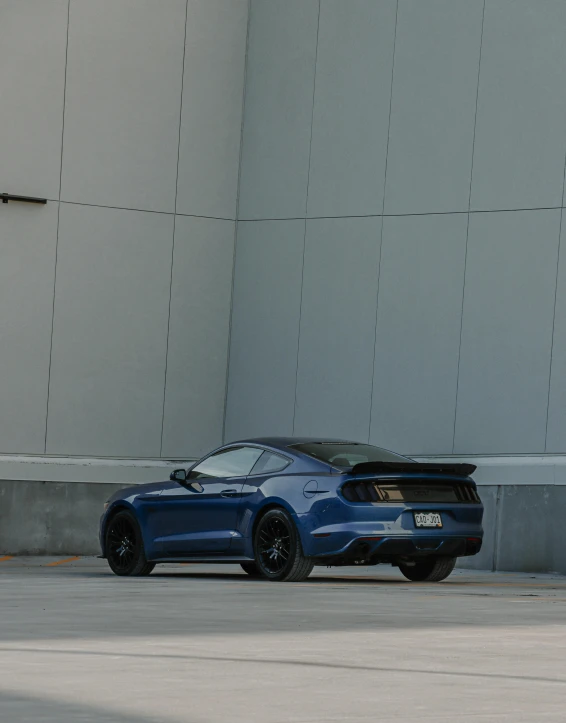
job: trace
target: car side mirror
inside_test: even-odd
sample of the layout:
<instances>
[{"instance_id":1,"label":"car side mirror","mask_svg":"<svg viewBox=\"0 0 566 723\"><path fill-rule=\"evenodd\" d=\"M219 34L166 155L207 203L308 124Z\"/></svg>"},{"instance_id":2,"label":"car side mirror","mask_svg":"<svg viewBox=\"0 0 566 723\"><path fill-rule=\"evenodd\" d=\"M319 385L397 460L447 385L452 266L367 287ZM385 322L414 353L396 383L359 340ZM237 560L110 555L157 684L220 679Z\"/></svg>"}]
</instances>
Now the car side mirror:
<instances>
[{"instance_id":1,"label":"car side mirror","mask_svg":"<svg viewBox=\"0 0 566 723\"><path fill-rule=\"evenodd\" d=\"M180 483L184 483L186 480L186 470L184 469L178 469L173 471L170 475L170 479L171 481L175 481Z\"/></svg>"}]
</instances>

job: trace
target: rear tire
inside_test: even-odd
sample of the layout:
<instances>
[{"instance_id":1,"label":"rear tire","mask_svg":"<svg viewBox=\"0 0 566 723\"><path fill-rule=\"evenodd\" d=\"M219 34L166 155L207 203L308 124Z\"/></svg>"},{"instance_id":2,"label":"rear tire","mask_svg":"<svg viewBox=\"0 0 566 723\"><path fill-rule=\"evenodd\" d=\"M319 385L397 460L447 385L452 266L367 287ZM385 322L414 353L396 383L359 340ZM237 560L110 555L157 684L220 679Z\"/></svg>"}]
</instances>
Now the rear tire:
<instances>
[{"instance_id":1,"label":"rear tire","mask_svg":"<svg viewBox=\"0 0 566 723\"><path fill-rule=\"evenodd\" d=\"M417 561L414 565L399 564L399 568L403 575L408 579L415 582L439 582L447 578L453 572L457 558L451 557L440 557L421 561Z\"/></svg>"},{"instance_id":2,"label":"rear tire","mask_svg":"<svg viewBox=\"0 0 566 723\"><path fill-rule=\"evenodd\" d=\"M141 532L137 518L130 512L125 510L117 513L108 523L106 533L106 543L105 547L108 564L113 572L119 576L144 576L149 575L156 565L146 560Z\"/></svg>"},{"instance_id":3,"label":"rear tire","mask_svg":"<svg viewBox=\"0 0 566 723\"><path fill-rule=\"evenodd\" d=\"M271 581L299 582L307 579L314 566L314 561L303 554L301 542L298 532L289 514L284 509L272 509L261 518L257 526L254 537L254 545L255 563L262 577Z\"/></svg>"}]
</instances>

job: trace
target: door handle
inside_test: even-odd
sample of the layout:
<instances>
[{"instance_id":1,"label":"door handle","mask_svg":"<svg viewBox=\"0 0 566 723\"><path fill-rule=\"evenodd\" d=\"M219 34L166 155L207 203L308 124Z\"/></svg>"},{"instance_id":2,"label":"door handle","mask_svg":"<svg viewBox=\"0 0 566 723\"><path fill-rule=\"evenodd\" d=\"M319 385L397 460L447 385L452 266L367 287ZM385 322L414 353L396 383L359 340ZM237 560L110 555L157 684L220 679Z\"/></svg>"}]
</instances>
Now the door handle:
<instances>
[{"instance_id":1,"label":"door handle","mask_svg":"<svg viewBox=\"0 0 566 723\"><path fill-rule=\"evenodd\" d=\"M223 497L234 497L238 495L238 490L234 489L226 489L228 490L224 490L219 494Z\"/></svg>"}]
</instances>

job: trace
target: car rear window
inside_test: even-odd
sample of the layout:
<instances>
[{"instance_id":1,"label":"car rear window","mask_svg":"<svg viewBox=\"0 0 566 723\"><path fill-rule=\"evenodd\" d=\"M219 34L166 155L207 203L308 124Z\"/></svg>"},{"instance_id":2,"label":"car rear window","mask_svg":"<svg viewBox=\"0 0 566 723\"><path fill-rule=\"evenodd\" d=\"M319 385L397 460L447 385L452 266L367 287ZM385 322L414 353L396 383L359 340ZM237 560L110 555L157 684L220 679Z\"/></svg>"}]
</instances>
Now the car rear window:
<instances>
[{"instance_id":1,"label":"car rear window","mask_svg":"<svg viewBox=\"0 0 566 723\"><path fill-rule=\"evenodd\" d=\"M290 460L271 452L265 451L256 463L250 473L252 475L276 473L283 470L290 464Z\"/></svg>"},{"instance_id":2,"label":"car rear window","mask_svg":"<svg viewBox=\"0 0 566 723\"><path fill-rule=\"evenodd\" d=\"M373 445L350 443L311 442L293 445L292 448L333 466L348 468L360 463L371 462L405 462L409 459Z\"/></svg>"}]
</instances>

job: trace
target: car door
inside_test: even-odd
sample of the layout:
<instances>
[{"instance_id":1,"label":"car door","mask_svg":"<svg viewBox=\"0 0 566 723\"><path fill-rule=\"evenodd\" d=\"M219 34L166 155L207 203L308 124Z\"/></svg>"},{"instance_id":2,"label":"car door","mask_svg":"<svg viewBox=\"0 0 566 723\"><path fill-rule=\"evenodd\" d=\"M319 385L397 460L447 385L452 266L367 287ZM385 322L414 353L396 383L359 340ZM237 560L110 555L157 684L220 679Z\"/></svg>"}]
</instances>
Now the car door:
<instances>
[{"instance_id":1,"label":"car door","mask_svg":"<svg viewBox=\"0 0 566 723\"><path fill-rule=\"evenodd\" d=\"M238 528L241 534L234 537L232 543L233 554L249 554L249 542L245 540L251 536L250 523L254 514L265 498L264 484L276 475L285 470L293 460L266 449L258 459L250 473L243 482L241 493L241 499L238 512Z\"/></svg>"},{"instance_id":2,"label":"car door","mask_svg":"<svg viewBox=\"0 0 566 723\"><path fill-rule=\"evenodd\" d=\"M168 557L188 555L230 553L232 538L236 535L237 515L243 484L247 475L263 452L261 448L234 446L220 451L206 458L191 469L185 483L163 491L156 503L154 523L157 534L155 542L159 556Z\"/></svg>"}]
</instances>

